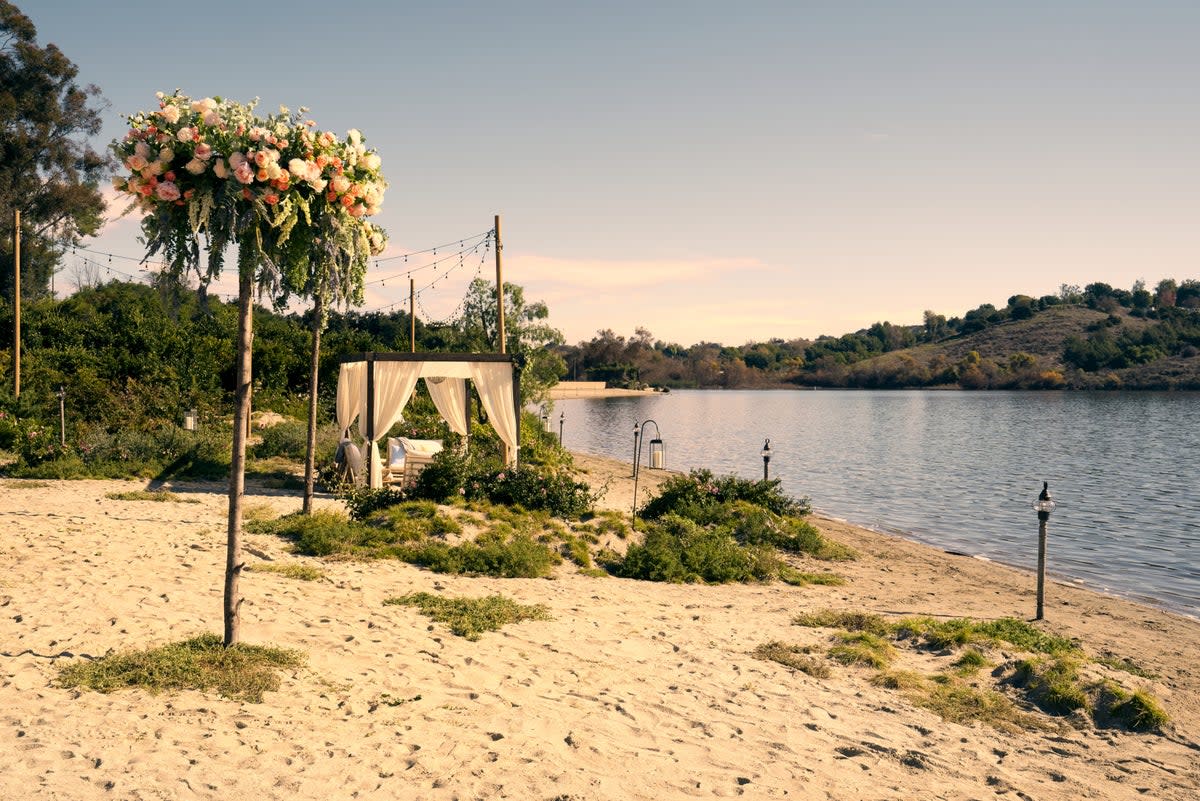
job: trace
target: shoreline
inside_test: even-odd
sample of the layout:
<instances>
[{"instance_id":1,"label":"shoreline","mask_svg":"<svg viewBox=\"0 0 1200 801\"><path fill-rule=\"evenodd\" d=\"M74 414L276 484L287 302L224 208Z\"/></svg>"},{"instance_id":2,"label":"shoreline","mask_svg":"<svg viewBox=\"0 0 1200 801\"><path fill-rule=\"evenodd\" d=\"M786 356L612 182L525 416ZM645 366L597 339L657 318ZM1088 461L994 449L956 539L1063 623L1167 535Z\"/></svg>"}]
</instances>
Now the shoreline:
<instances>
[{"instance_id":1,"label":"shoreline","mask_svg":"<svg viewBox=\"0 0 1200 801\"><path fill-rule=\"evenodd\" d=\"M847 579L842 586L675 585L582 575L566 564L550 579L504 579L436 574L402 563L323 560L293 556L286 540L250 533L244 537L249 562L310 563L328 576L308 583L254 570L242 577L244 640L301 649L309 659L260 704L233 702L198 691L154 696L135 690L103 694L62 690L53 684L58 664L123 649L151 647L220 628L227 498L221 486L180 483L171 488L192 503L152 503L109 499L109 493L146 488L146 481L8 481L0 498L0 797L25 799L368 798L662 801L671 798L908 798L1073 801L1082 798L1191 800L1200 790L1200 622L1056 581L1048 585L1046 630L1078 640L1088 653L1132 660L1153 679L1111 674L1156 694L1174 719L1162 734L1134 734L1074 717L1042 717L1046 728L1007 732L984 725L951 723L870 681L870 670L838 666L820 680L750 655L756 646L771 640L824 648L828 634L791 625L797 613L839 608L910 617L1031 618L1035 587L1027 573L826 518L813 520L822 533L859 551L855 562L802 562L805 570L832 570ZM412 591L474 598L494 593L548 609L550 620L515 624L468 642L409 609L383 603ZM628 513L633 486L631 465L578 453L577 463L593 486L608 486L603 506ZM299 509L299 495L250 486L246 505L282 515ZM672 475L645 469L637 490ZM318 497L317 509L343 508L329 497Z\"/></svg>"}]
</instances>

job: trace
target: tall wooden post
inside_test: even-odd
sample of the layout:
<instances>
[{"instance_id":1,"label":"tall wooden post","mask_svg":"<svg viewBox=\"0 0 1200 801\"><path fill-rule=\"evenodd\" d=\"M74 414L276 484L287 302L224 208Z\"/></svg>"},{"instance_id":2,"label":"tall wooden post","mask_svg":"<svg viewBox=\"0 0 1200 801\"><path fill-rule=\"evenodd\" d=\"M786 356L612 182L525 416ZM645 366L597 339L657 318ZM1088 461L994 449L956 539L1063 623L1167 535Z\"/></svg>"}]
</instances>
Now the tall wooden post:
<instances>
[{"instance_id":1,"label":"tall wooden post","mask_svg":"<svg viewBox=\"0 0 1200 801\"><path fill-rule=\"evenodd\" d=\"M21 303L20 264L20 210L14 210L14 336L13 359L14 387L14 399L19 400L21 388Z\"/></svg>"},{"instance_id":2,"label":"tall wooden post","mask_svg":"<svg viewBox=\"0 0 1200 801\"><path fill-rule=\"evenodd\" d=\"M415 283L414 279L410 277L410 351L416 353L415 342Z\"/></svg>"},{"instance_id":3,"label":"tall wooden post","mask_svg":"<svg viewBox=\"0 0 1200 801\"><path fill-rule=\"evenodd\" d=\"M506 353L506 345L503 278L502 267L502 247L500 215L494 215L495 235L496 292L498 308L498 329L499 351L502 354Z\"/></svg>"}]
</instances>

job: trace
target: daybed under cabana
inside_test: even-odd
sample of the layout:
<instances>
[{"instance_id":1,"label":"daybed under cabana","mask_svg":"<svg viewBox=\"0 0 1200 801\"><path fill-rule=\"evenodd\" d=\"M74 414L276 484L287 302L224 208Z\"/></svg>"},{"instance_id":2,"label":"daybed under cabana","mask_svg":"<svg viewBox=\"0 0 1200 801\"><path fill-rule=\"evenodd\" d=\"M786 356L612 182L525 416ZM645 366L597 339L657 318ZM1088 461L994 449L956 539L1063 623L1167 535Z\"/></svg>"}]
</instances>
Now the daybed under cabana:
<instances>
[{"instance_id":1,"label":"daybed under cabana","mask_svg":"<svg viewBox=\"0 0 1200 801\"><path fill-rule=\"evenodd\" d=\"M340 366L336 403L337 422L344 438L348 436L351 425L357 420L359 433L367 446L368 487L382 487L383 475L378 442L402 416L402 412L414 392L418 379L423 379L436 408L451 430L463 436L469 436L467 379L473 383L489 422L504 444L505 464L516 464L519 445L519 371L514 356L501 354L399 353L363 353L344 358Z\"/></svg>"}]
</instances>

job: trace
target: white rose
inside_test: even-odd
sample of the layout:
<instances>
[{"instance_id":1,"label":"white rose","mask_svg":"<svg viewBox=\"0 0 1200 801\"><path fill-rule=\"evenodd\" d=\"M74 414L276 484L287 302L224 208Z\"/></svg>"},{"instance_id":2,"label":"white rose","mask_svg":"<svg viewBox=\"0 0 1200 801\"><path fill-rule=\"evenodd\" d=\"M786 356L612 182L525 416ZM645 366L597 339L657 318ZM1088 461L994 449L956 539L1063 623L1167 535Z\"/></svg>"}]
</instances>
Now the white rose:
<instances>
[{"instance_id":1,"label":"white rose","mask_svg":"<svg viewBox=\"0 0 1200 801\"><path fill-rule=\"evenodd\" d=\"M160 114L165 121L170 124L175 124L180 119L180 111L178 107L174 105L168 104L161 110Z\"/></svg>"},{"instance_id":2,"label":"white rose","mask_svg":"<svg viewBox=\"0 0 1200 801\"><path fill-rule=\"evenodd\" d=\"M168 147L161 149L159 156L159 160L169 164L173 160L175 155L173 150Z\"/></svg>"},{"instance_id":3,"label":"white rose","mask_svg":"<svg viewBox=\"0 0 1200 801\"><path fill-rule=\"evenodd\" d=\"M361 134L359 130L355 129L350 129L347 133L348 139L351 144L357 146L361 141Z\"/></svg>"},{"instance_id":4,"label":"white rose","mask_svg":"<svg viewBox=\"0 0 1200 801\"><path fill-rule=\"evenodd\" d=\"M381 165L381 159L377 153L372 152L365 155L363 161L363 165L369 170L374 171L379 169Z\"/></svg>"},{"instance_id":5,"label":"white rose","mask_svg":"<svg viewBox=\"0 0 1200 801\"><path fill-rule=\"evenodd\" d=\"M218 111L212 110L204 114L203 119L204 124L213 127L219 127L222 122L221 117Z\"/></svg>"},{"instance_id":6,"label":"white rose","mask_svg":"<svg viewBox=\"0 0 1200 801\"><path fill-rule=\"evenodd\" d=\"M350 181L343 175L335 175L330 182L330 188L338 194L343 194L350 188Z\"/></svg>"}]
</instances>

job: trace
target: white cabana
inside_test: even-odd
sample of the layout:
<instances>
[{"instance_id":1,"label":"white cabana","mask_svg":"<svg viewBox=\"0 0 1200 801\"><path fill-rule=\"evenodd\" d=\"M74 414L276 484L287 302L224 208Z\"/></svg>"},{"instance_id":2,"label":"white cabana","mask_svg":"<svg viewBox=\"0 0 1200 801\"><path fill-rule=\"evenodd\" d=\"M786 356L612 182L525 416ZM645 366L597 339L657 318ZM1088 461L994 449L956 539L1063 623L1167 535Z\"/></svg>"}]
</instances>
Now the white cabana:
<instances>
[{"instance_id":1,"label":"white cabana","mask_svg":"<svg viewBox=\"0 0 1200 801\"><path fill-rule=\"evenodd\" d=\"M505 445L505 464L516 464L519 445L519 382L513 357L501 354L397 353L366 353L347 358L341 364L337 391L336 410L338 424L344 436L348 436L350 428L357 420L361 438L368 444L368 486L375 488L382 485L382 472L378 449L378 441L399 421L419 379L423 379L437 409L453 432L468 435L467 379L473 382L489 421Z\"/></svg>"}]
</instances>

